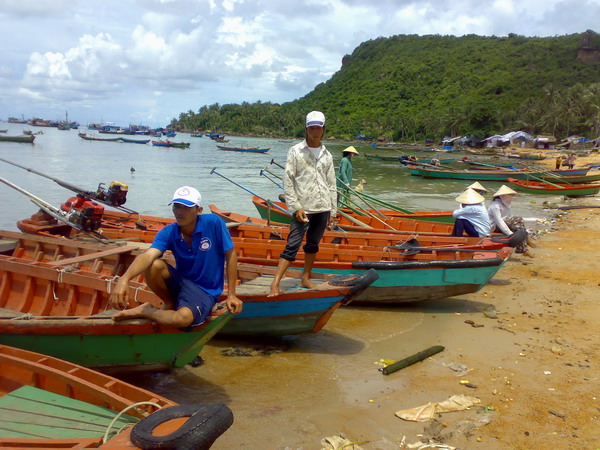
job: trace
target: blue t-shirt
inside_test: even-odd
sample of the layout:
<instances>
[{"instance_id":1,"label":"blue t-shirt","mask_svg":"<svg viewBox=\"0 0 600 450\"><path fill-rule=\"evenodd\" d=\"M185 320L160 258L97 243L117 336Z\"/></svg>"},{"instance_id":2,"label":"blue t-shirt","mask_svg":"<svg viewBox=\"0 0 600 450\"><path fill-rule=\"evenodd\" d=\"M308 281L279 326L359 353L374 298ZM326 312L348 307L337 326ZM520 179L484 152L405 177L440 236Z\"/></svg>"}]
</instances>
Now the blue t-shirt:
<instances>
[{"instance_id":1,"label":"blue t-shirt","mask_svg":"<svg viewBox=\"0 0 600 450\"><path fill-rule=\"evenodd\" d=\"M214 214L198 215L197 225L192 235L192 244L190 248L181 235L180 227L176 222L168 225L158 232L150 248L155 248L163 252L170 250L175 258L177 271L185 278L191 280L203 290L217 299L224 289L224 273L225 253L234 248L230 234L223 220Z\"/></svg>"}]
</instances>

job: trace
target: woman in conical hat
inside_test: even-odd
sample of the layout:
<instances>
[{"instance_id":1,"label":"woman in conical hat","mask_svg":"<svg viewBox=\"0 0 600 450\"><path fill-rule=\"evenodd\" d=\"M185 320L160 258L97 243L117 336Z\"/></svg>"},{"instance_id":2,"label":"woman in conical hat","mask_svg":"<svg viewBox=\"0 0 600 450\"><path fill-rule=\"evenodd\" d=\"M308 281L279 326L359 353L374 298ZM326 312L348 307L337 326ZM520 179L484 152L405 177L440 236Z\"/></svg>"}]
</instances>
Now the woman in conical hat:
<instances>
[{"instance_id":1,"label":"woman in conical hat","mask_svg":"<svg viewBox=\"0 0 600 450\"><path fill-rule=\"evenodd\" d=\"M494 193L492 203L488 209L488 213L492 232L498 230L507 236L511 236L518 230L526 230L523 218L519 216L513 216L511 208L512 198L518 193L504 184ZM527 234L527 239L520 243L515 248L515 252L523 254L529 257L534 257L533 253L528 249L528 245L535 248L536 244L532 242L531 238Z\"/></svg>"},{"instance_id":2,"label":"woman in conical hat","mask_svg":"<svg viewBox=\"0 0 600 450\"><path fill-rule=\"evenodd\" d=\"M458 196L455 200L460 203L461 207L453 212L453 216L455 219L455 223L452 234L454 236L463 236L466 232L468 236L477 237L484 237L489 235L490 231L490 227L489 218L484 203L484 197L471 188L467 188L462 194Z\"/></svg>"},{"instance_id":3,"label":"woman in conical hat","mask_svg":"<svg viewBox=\"0 0 600 450\"><path fill-rule=\"evenodd\" d=\"M487 189L477 181L475 181L475 182L468 186L468 188L470 188L474 190L481 195L484 195L487 191Z\"/></svg>"},{"instance_id":4,"label":"woman in conical hat","mask_svg":"<svg viewBox=\"0 0 600 450\"><path fill-rule=\"evenodd\" d=\"M351 186L353 174L353 169L351 160L353 156L360 154L352 145L343 150L343 156L339 167L337 184L338 192L338 203L345 202L349 195L349 186Z\"/></svg>"}]
</instances>

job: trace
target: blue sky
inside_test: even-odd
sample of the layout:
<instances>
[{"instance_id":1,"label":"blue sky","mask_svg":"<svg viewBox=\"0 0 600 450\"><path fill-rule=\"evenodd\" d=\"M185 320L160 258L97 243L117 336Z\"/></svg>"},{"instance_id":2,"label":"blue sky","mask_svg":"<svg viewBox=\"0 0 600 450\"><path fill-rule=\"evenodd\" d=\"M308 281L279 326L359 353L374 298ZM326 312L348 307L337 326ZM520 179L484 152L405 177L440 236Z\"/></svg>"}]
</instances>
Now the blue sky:
<instances>
[{"instance_id":1,"label":"blue sky","mask_svg":"<svg viewBox=\"0 0 600 450\"><path fill-rule=\"evenodd\" d=\"M65 1L2 0L0 11L0 39L3 43L0 61L0 121L12 117L63 119L67 110L70 119L83 123L106 121L120 125L137 124L164 126L181 112L196 111L203 105L262 101L280 103L300 98L340 69L342 57L366 40L400 34L470 34L503 36L513 33L529 36L550 36L584 32L587 28L599 31L600 0L500 0L485 2L470 0L380 0L371 2L354 0L211 0Z\"/></svg>"}]
</instances>

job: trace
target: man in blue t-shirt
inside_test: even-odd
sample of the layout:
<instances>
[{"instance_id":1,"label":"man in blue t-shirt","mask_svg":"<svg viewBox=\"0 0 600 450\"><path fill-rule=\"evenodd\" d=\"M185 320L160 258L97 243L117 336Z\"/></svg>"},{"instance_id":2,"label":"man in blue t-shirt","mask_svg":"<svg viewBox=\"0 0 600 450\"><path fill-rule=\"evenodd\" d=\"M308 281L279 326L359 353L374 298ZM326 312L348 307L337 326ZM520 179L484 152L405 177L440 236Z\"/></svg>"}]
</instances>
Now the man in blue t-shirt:
<instances>
[{"instance_id":1,"label":"man in blue t-shirt","mask_svg":"<svg viewBox=\"0 0 600 450\"><path fill-rule=\"evenodd\" d=\"M127 308L128 302L127 294L130 280L144 272L146 284L165 302L163 308L159 309L148 303L118 312L112 316L115 321L136 318L146 318L166 326L189 329L202 324L210 315L224 288L225 261L227 265L228 296L226 300L227 309L235 315L242 311L242 302L236 295L235 289L237 278L237 258L233 243L223 220L214 214L202 215L201 194L194 187L184 186L176 190L171 203L176 222L164 227L156 236L150 248L136 258L118 282L110 298L111 306L121 309ZM160 259L167 249L175 256L176 268Z\"/></svg>"}]
</instances>

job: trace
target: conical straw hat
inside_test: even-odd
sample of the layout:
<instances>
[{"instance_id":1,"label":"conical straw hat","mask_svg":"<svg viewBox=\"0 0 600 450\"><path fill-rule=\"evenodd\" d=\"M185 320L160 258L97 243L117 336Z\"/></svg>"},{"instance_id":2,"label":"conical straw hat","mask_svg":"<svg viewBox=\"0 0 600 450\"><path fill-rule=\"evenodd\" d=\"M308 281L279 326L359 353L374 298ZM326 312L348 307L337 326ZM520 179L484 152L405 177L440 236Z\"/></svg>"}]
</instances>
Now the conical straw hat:
<instances>
[{"instance_id":1,"label":"conical straw hat","mask_svg":"<svg viewBox=\"0 0 600 450\"><path fill-rule=\"evenodd\" d=\"M352 146L350 146L343 150L343 152L348 152L359 155L359 152Z\"/></svg>"},{"instance_id":2,"label":"conical straw hat","mask_svg":"<svg viewBox=\"0 0 600 450\"><path fill-rule=\"evenodd\" d=\"M464 192L455 199L458 202L462 204L471 205L481 203L485 201L484 197L472 189L468 187Z\"/></svg>"},{"instance_id":3,"label":"conical straw hat","mask_svg":"<svg viewBox=\"0 0 600 450\"><path fill-rule=\"evenodd\" d=\"M487 192L487 188L486 190L480 183L477 181L467 187L469 188L480 191Z\"/></svg>"},{"instance_id":4,"label":"conical straw hat","mask_svg":"<svg viewBox=\"0 0 600 450\"><path fill-rule=\"evenodd\" d=\"M517 192L505 185L502 185L499 189L493 196L494 197L500 196L503 195L515 195L518 193Z\"/></svg>"}]
</instances>

